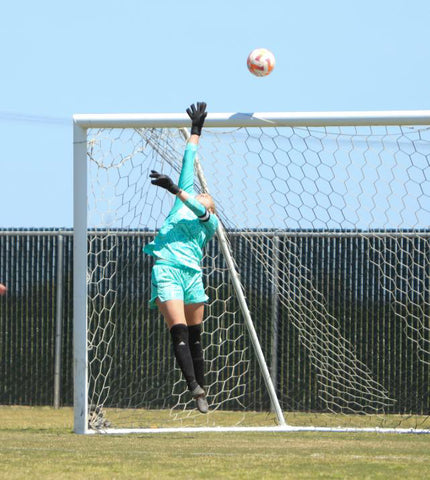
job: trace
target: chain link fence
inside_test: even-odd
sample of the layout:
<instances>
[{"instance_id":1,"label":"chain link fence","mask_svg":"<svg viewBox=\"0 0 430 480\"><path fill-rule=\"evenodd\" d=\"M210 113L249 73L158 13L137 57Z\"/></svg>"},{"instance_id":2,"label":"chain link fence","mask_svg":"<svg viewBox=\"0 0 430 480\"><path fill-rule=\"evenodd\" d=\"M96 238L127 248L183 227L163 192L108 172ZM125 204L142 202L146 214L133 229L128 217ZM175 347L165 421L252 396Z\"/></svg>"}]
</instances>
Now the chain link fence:
<instances>
[{"instance_id":1,"label":"chain link fence","mask_svg":"<svg viewBox=\"0 0 430 480\"><path fill-rule=\"evenodd\" d=\"M430 289L428 265L420 281L420 304L417 311L398 311L397 295L405 295L404 277L400 275L396 286L377 282L381 267L372 258L372 242L381 241L377 234L369 232L328 232L308 231L295 236L295 242L304 254L303 262L313 275L315 285L324 298L327 310L339 320L343 335L356 347L356 352L395 401L391 412L425 414L430 412L430 371L429 352L422 345L428 345L429 338L419 338L413 323L430 318ZM8 293L0 299L0 403L6 405L73 405L73 318L72 303L73 241L72 230L0 230L0 282L7 285ZM299 333L282 305L277 305L276 295L270 287L264 287L263 274L253 267L253 254L241 255L249 262L239 266L247 300L258 307L253 310L259 312L254 319L263 350L276 385L283 409L302 409L318 411L321 405L316 394L317 375L305 356ZM414 255L430 257L429 231L416 236L410 231L401 245L394 235L388 248L391 260L383 268L396 268L396 264L409 265L422 264L422 258L414 259ZM127 238L130 255L141 256L142 236L137 233ZM144 301L139 295L140 285L133 285L135 302ZM120 337L117 348L126 348L129 339ZM238 240L232 244L233 250L248 248ZM164 323L159 321L160 335L164 334ZM428 336L428 326L419 332ZM217 249L215 240L207 248Z\"/></svg>"}]
</instances>

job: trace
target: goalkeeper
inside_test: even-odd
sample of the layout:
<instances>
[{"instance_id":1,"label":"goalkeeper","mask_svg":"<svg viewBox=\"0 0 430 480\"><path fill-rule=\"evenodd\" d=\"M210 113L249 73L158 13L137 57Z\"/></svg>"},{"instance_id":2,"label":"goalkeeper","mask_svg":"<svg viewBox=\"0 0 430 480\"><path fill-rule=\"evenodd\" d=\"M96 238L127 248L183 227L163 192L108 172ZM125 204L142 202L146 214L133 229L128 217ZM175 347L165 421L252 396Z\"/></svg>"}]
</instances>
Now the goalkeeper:
<instances>
[{"instance_id":1,"label":"goalkeeper","mask_svg":"<svg viewBox=\"0 0 430 480\"><path fill-rule=\"evenodd\" d=\"M185 378L191 394L196 400L198 410L203 413L207 413L208 405L204 388L204 361L201 340L201 332L204 310L204 302L208 299L204 289L200 264L203 256L202 250L216 232L218 222L212 197L207 194L194 195L194 162L201 133L207 113L206 104L202 102L191 106L186 110L192 122L191 135L186 146L178 185L174 184L171 178L155 171L151 172L152 184L165 189L176 196L173 207L155 239L144 248L144 252L156 258L152 273L151 307L157 305L170 331L175 356Z\"/></svg>"}]
</instances>

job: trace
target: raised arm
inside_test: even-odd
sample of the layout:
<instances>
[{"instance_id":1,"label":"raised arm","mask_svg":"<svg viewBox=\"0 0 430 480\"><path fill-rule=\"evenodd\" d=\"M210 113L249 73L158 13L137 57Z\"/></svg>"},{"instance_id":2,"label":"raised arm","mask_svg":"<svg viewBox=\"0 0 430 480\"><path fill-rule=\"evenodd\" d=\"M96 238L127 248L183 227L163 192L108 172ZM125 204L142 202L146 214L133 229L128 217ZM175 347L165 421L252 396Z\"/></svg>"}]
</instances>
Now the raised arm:
<instances>
[{"instance_id":1,"label":"raised arm","mask_svg":"<svg viewBox=\"0 0 430 480\"><path fill-rule=\"evenodd\" d=\"M187 143L184 154L178 185L175 185L170 178L155 171L151 171L152 184L165 188L176 195L177 191L181 190L191 195L194 193L194 162L200 137L205 119L207 115L205 102L198 102L196 107L193 103L186 111L192 121L191 130L191 135ZM182 205L181 199L177 198L169 214L169 216L175 213Z\"/></svg>"},{"instance_id":2,"label":"raised arm","mask_svg":"<svg viewBox=\"0 0 430 480\"><path fill-rule=\"evenodd\" d=\"M199 140L199 136L193 134L188 141L185 150L182 162L182 166L178 183L179 188L191 194L194 192L194 162L198 146Z\"/></svg>"},{"instance_id":3,"label":"raised arm","mask_svg":"<svg viewBox=\"0 0 430 480\"><path fill-rule=\"evenodd\" d=\"M205 102L198 102L196 107L193 103L186 111L192 121L191 130L191 135L187 143L183 159L181 171L178 183L179 188L191 194L194 192L194 162L197 148L205 119L207 115Z\"/></svg>"}]
</instances>

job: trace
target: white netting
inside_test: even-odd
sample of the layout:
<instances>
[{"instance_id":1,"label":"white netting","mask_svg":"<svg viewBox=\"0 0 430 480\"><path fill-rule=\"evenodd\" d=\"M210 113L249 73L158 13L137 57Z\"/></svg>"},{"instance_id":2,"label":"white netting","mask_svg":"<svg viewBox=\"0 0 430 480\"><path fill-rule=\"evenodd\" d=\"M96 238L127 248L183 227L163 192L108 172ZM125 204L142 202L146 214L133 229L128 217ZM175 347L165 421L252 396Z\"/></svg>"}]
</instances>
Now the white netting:
<instances>
[{"instance_id":1,"label":"white netting","mask_svg":"<svg viewBox=\"0 0 430 480\"><path fill-rule=\"evenodd\" d=\"M209 191L216 200L218 214L227 231L230 245L248 303L288 423L330 425L425 425L428 408L430 291L429 252L430 201L429 129L413 127L273 128L205 129L198 154ZM181 132L174 129L90 129L88 146L89 174L88 225L90 231L88 262L90 402L94 426L138 427L176 425L254 425L275 424L268 396L222 253L216 240L210 243L203 263L209 301L205 317L203 342L207 370L208 398L212 412L206 418L194 410L181 375L175 366L167 331L157 313L148 309L151 261L141 250L161 225L173 203L172 195L150 185L148 177L151 168L178 178L185 141Z\"/></svg>"}]
</instances>

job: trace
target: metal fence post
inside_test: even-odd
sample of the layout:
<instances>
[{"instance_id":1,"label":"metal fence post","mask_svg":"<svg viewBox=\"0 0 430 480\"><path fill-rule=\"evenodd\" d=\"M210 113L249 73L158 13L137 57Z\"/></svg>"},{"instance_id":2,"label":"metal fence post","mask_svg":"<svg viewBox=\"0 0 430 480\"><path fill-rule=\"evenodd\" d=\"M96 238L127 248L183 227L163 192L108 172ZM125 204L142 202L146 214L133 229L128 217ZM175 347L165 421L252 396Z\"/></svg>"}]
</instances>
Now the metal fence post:
<instances>
[{"instance_id":1,"label":"metal fence post","mask_svg":"<svg viewBox=\"0 0 430 480\"><path fill-rule=\"evenodd\" d=\"M57 258L56 281L56 321L55 344L54 378L54 408L58 409L60 405L61 368L62 344L62 325L63 317L62 319L63 295L63 236L60 230L57 236L57 247L56 254Z\"/></svg>"},{"instance_id":2,"label":"metal fence post","mask_svg":"<svg viewBox=\"0 0 430 480\"><path fill-rule=\"evenodd\" d=\"M279 279L279 237L275 232L273 239L273 269L272 292L272 331L271 354L271 364L270 371L273 384L276 391L278 380L278 354L279 332L279 291L278 287Z\"/></svg>"}]
</instances>

